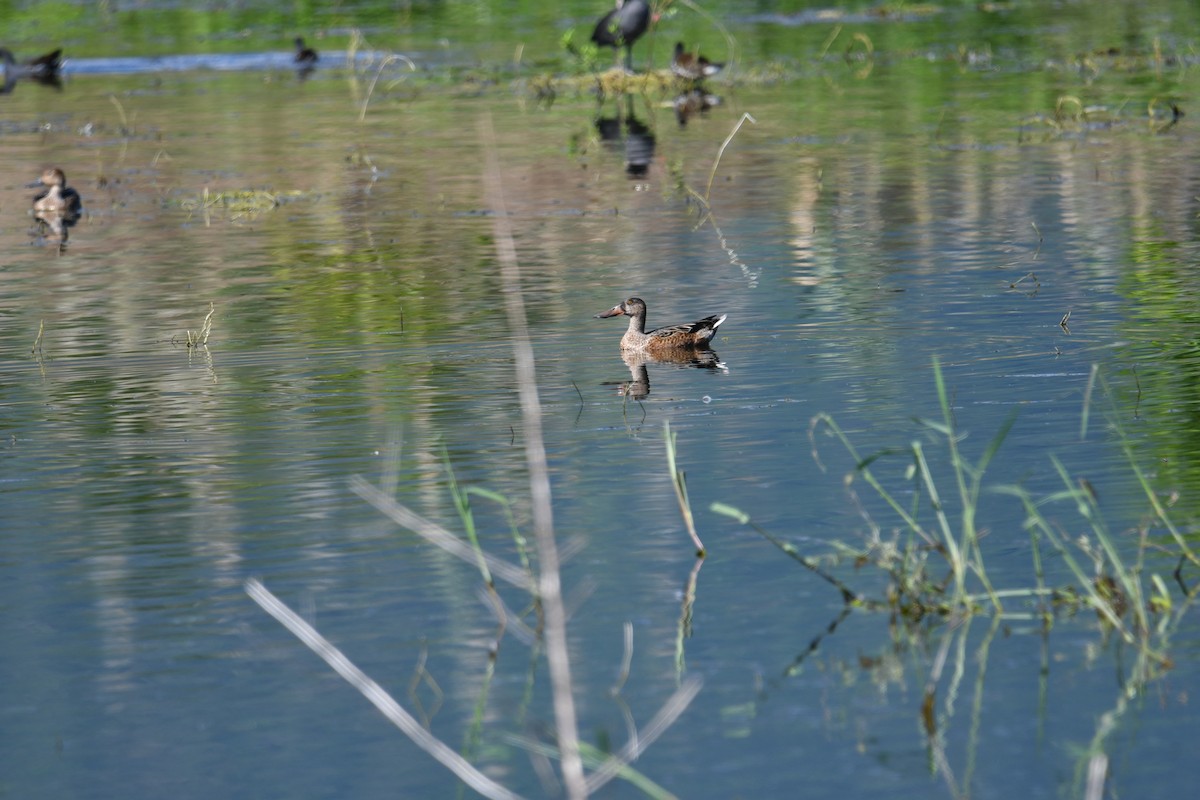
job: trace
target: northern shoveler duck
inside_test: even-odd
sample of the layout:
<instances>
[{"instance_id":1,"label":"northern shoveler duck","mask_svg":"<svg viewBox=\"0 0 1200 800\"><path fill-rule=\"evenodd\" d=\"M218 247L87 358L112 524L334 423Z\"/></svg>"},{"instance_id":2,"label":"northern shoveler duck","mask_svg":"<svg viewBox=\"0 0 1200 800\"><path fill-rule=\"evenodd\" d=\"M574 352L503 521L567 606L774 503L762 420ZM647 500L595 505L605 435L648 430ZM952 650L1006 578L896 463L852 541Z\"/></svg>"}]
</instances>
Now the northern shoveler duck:
<instances>
[{"instance_id":1,"label":"northern shoveler duck","mask_svg":"<svg viewBox=\"0 0 1200 800\"><path fill-rule=\"evenodd\" d=\"M595 318L605 318L622 315L630 316L629 326L620 342L622 350L638 350L653 354L657 351L666 351L691 348L707 348L717 329L726 319L726 315L713 315L695 322L658 328L647 332L645 328L647 309L645 302L638 297L631 297L605 312L595 315Z\"/></svg>"},{"instance_id":2,"label":"northern shoveler duck","mask_svg":"<svg viewBox=\"0 0 1200 800\"><path fill-rule=\"evenodd\" d=\"M3 63L3 71L6 76L15 78L26 77L41 79L49 79L57 77L62 65L61 54L61 48L41 56L17 62L11 52L5 48L0 48L0 59Z\"/></svg>"},{"instance_id":3,"label":"northern shoveler duck","mask_svg":"<svg viewBox=\"0 0 1200 800\"><path fill-rule=\"evenodd\" d=\"M294 61L298 69L313 69L319 60L319 55L315 49L306 46L305 41L302 37L296 37L294 41L296 52Z\"/></svg>"},{"instance_id":4,"label":"northern shoveler duck","mask_svg":"<svg viewBox=\"0 0 1200 800\"><path fill-rule=\"evenodd\" d=\"M645 33L652 19L650 4L645 0L616 0L616 7L599 20L590 38L596 45L616 48L624 47L626 51L626 69L632 71L632 45Z\"/></svg>"},{"instance_id":5,"label":"northern shoveler duck","mask_svg":"<svg viewBox=\"0 0 1200 800\"><path fill-rule=\"evenodd\" d=\"M34 185L47 187L47 191L36 196L33 205L35 212L45 212L69 215L81 212L82 202L79 193L74 189L67 186L64 172L58 168L52 168L46 170Z\"/></svg>"},{"instance_id":6,"label":"northern shoveler duck","mask_svg":"<svg viewBox=\"0 0 1200 800\"><path fill-rule=\"evenodd\" d=\"M698 81L702 79L719 73L724 67L725 63L712 62L702 54L686 52L684 42L676 42L671 67L672 72L676 75L687 80Z\"/></svg>"}]
</instances>

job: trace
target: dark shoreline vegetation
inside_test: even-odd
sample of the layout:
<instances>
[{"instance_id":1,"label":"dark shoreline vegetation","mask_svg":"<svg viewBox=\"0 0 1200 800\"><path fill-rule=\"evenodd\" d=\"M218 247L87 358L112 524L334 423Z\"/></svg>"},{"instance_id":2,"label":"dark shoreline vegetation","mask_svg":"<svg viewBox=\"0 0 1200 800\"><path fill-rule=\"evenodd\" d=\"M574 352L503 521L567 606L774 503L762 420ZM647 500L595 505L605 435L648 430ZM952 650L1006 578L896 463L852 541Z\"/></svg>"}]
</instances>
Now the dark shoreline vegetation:
<instances>
[{"instance_id":1,"label":"dark shoreline vegetation","mask_svg":"<svg viewBox=\"0 0 1200 800\"><path fill-rule=\"evenodd\" d=\"M634 667L634 623L624 625L623 659L612 687L575 673L570 628L584 602L563 580L559 567L581 551L585 536L557 539L542 405L548 395L586 396L538 373L531 327L553 316L526 297L525 240L497 140L504 123L469 103L511 97L512 107L533 116L574 104L623 102L672 122L668 108L690 85L661 64L673 35L657 34L634 53L638 75L611 69L612 55L586 43L588 22L582 18L555 43L521 48L523 25L552 12L523 1L485 30L466 3L353 4L344 13L309 4L276 12L273 4L246 3L249 10L126 10L68 5L70 13L48 22L44 6L10 10L18 30L38 24L38 39L81 38L67 55L82 59L114 55L103 40L117 41L132 54L273 51L302 31L323 53L315 80L344 79L346 89L345 165L375 172L378 156L367 133L384 113L447 96L470 124L452 131L478 153L479 198L441 195L412 210L412 219L439 220L429 207L484 219L472 246L448 244L456 261L497 265L486 286L510 334L520 421L511 427L513 448L523 450L528 498L462 478L449 448L424 454L461 526L461 535L401 502L403 459L391 453L376 484L354 476L348 490L388 519L478 570L478 604L468 607L492 630L470 725L447 736L430 724L442 700L439 676L419 663L409 697L437 696L433 710L399 701L338 649L336 624L295 613L274 594L271 576L249 577L244 589L420 747L483 797L519 797L491 767L530 758L547 795L590 796L617 778L652 798L674 796L640 760L705 691L689 660L695 612L706 603L705 575L736 534L761 537L801 565L794 582L828 584L834 614L799 632L795 660L770 674L734 711L750 719L778 688L812 668L814 656L843 634L847 619L869 619L880 635L845 672L885 686L897 674L913 674L923 690L903 700L920 738L915 745L949 798L975 797L974 768L987 755L977 736L993 669L1049 673L1056 636L1083 640L1092 663L1107 662L1116 678L1111 697L1076 711L1092 738L1056 754L1074 795L1094 800L1114 794L1115 736L1171 674L1180 656L1178 637L1200 587L1196 532L1200 503L1188 490L1189 442L1175 440L1163 456L1145 442L1175 409L1151 383L1172 380L1171 360L1194 356L1196 338L1180 320L1195 320L1188 288L1165 300L1156 280L1129 291L1172 323L1168 334L1144 344L1160 363L1142 376L1137 357L1117 388L1095 361L1080 396L1078 441L1110 436L1128 460L1123 489L1138 498L1137 524L1112 527L1100 492L1054 453L1067 442L1048 439L1027 459L1050 463L1060 485L1052 491L986 476L1009 457L1004 444L1023 419L1017 410L995 431L968 430L957 418L969 390L955 385L933 349L928 354L933 392L910 403L916 433L861 452L862 431L843 430L838 409L807 414L811 461L856 527L820 537L762 522L734 488L690 496L688 481L713 470L687 458L704 431L663 424L667 478L680 513L678 548L697 554L681 584L673 651L675 688L656 709L631 709L622 691ZM783 85L798 87L793 120L818 117L819 133L795 124L795 140L857 146L863 111L840 113L841 86L869 87L885 73L902 74L913 94L915 147L947 152L1122 140L1127 146L1176 134L1191 120L1190 72L1200 66L1200 43L1156 35L1145 41L1111 41L1110 10L1068 4L1059 13L1086 21L1066 40L1028 41L1024 21L1050 13L1027 3L873 6L811 19L803 5L739 22L738 32L715 31L680 1L676 23L728 48L722 94ZM729 212L713 195L713 185L728 176L725 152L746 143L757 109L739 107L738 114L708 129L704 164L673 152L658 178L663 191L694 220L693 234L729 264L750 274L745 248L727 238ZM286 174L267 189L232 170L213 184L173 183L155 195L189 224L235 228L326 199L319 188ZM171 341L204 359L216 384L224 302L196 294L194 325ZM489 714L499 653L522 646L530 653L521 704L500 722ZM1035 222L1015 260L1025 275L997 270L998 293L1038 293L1042 234ZM575 706L596 696L622 708L628 741L620 747L580 726ZM954 86L955 73L993 73L998 84L1027 83L1026 91L997 91L991 108L970 108ZM410 32L454 30L456 46L485 53L475 62L458 52L426 60L406 45ZM112 95L121 140L165 138ZM480 505L511 530L511 558L489 553ZM589 118L586 130L562 146L562 159L583 161L602 147ZM1002 664L1009 639L1040 640L1041 663ZM620 401L628 434L647 420L647 405L624 384ZM1021 531L998 530L984 502L1012 503L1022 514ZM402 307L386 330L438 336L441 322L406 318ZM993 563L1028 557L1023 580L994 581ZM541 675L548 675L553 730L537 730ZM352 301L324 289L305 321L315 329L330 305ZM778 15L785 15L801 46L775 39ZM37 130L53 135L72 132L75 121L56 120ZM403 245L372 243L370 256L380 261ZM910 150L878 148L879 158L903 163ZM359 325L354 314L333 310L334 328ZM44 330L39 326L31 356L43 368ZM112 174L99 155L94 196ZM390 297L386 275L363 294ZM436 182L405 174L418 194ZM750 335L732 315L728 336ZM1146 423L1138 438L1128 432L1130 418ZM930 30L961 34L924 43ZM1195 12L1189 4L1167 3L1177 15ZM1065 308L1059 325L1069 333L1072 309ZM76 33L95 20L101 36ZM726 465L750 471L731 453Z\"/></svg>"}]
</instances>

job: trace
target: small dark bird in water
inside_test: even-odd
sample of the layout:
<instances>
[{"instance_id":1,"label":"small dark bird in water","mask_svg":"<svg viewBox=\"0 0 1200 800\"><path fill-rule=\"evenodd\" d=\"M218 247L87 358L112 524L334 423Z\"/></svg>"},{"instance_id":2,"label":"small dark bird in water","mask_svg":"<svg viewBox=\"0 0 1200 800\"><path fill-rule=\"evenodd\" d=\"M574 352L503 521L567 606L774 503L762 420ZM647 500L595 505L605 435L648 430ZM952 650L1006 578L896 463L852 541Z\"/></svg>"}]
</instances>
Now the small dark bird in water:
<instances>
[{"instance_id":1,"label":"small dark bird in water","mask_svg":"<svg viewBox=\"0 0 1200 800\"><path fill-rule=\"evenodd\" d=\"M33 205L35 212L42 212L69 215L77 214L81 211L82 203L79 193L74 189L67 186L64 172L58 168L51 168L46 170L34 185L47 187L46 191L36 196Z\"/></svg>"},{"instance_id":2,"label":"small dark bird in water","mask_svg":"<svg viewBox=\"0 0 1200 800\"><path fill-rule=\"evenodd\" d=\"M306 46L305 41L302 37L296 37L294 41L296 52L294 61L299 69L310 69L314 68L319 60L319 55L315 49Z\"/></svg>"},{"instance_id":3,"label":"small dark bird in water","mask_svg":"<svg viewBox=\"0 0 1200 800\"><path fill-rule=\"evenodd\" d=\"M61 48L44 55L18 62L9 50L0 47L0 59L3 63L3 71L6 78L15 78L28 77L38 79L48 79L57 77L62 65Z\"/></svg>"},{"instance_id":4,"label":"small dark bird in water","mask_svg":"<svg viewBox=\"0 0 1200 800\"><path fill-rule=\"evenodd\" d=\"M676 42L671 67L672 72L682 78L695 81L717 74L724 68L725 64L721 62L712 62L702 54L686 52L683 42Z\"/></svg>"},{"instance_id":5,"label":"small dark bird in water","mask_svg":"<svg viewBox=\"0 0 1200 800\"><path fill-rule=\"evenodd\" d=\"M626 51L625 65L628 70L632 71L632 46L646 31L651 21L652 17L649 3L644 0L617 0L617 6L600 19L592 34L591 39L596 45L617 48L624 47Z\"/></svg>"}]
</instances>

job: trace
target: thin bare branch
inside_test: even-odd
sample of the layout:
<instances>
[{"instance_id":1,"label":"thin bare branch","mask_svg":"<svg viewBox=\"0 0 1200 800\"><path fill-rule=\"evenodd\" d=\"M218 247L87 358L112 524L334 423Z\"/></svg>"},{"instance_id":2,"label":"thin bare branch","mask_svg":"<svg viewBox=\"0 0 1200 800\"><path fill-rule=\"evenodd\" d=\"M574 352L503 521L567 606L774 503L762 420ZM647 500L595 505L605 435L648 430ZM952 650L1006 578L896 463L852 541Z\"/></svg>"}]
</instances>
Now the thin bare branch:
<instances>
[{"instance_id":1,"label":"thin bare branch","mask_svg":"<svg viewBox=\"0 0 1200 800\"><path fill-rule=\"evenodd\" d=\"M431 543L472 565L477 565L481 554L469 544L440 526L399 503L358 475L349 480L350 489L361 498L401 526L421 536ZM519 567L483 552L482 556L492 574L513 585L533 593L535 589L527 572Z\"/></svg>"},{"instance_id":2,"label":"thin bare branch","mask_svg":"<svg viewBox=\"0 0 1200 800\"><path fill-rule=\"evenodd\" d=\"M486 162L484 178L487 205L492 211L494 242L504 288L509 326L513 341L518 392L522 409L526 459L529 471L533 523L539 559L539 594L545 614L545 643L553 696L558 743L560 751L564 786L569 800L583 800L588 794L579 750L576 713L573 699L566 631L566 614L562 600L559 555L554 535L551 497L532 344L530 340L520 280L520 269L506 203L491 117L483 117L478 125Z\"/></svg>"},{"instance_id":3,"label":"thin bare branch","mask_svg":"<svg viewBox=\"0 0 1200 800\"><path fill-rule=\"evenodd\" d=\"M685 680L641 731L636 738L607 760L587 778L587 790L594 793L619 773L621 769L639 757L683 712L699 692L703 682L697 675Z\"/></svg>"},{"instance_id":4,"label":"thin bare branch","mask_svg":"<svg viewBox=\"0 0 1200 800\"><path fill-rule=\"evenodd\" d=\"M521 796L506 789L480 772L455 751L426 731L416 719L402 707L381 687L364 673L317 631L255 579L246 581L245 590L252 599L318 655L336 672L361 693L382 713L419 747L439 761L470 787L486 797L496 800L520 800Z\"/></svg>"}]
</instances>

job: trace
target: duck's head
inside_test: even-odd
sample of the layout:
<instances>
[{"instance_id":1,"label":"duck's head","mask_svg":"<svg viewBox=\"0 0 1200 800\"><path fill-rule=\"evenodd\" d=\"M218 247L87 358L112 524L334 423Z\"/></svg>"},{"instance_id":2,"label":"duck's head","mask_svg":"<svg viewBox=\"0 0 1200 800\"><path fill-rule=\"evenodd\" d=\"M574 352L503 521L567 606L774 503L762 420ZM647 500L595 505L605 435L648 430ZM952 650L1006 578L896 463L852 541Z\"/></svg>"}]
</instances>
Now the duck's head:
<instances>
[{"instance_id":1,"label":"duck's head","mask_svg":"<svg viewBox=\"0 0 1200 800\"><path fill-rule=\"evenodd\" d=\"M61 187L66 185L65 173L59 168L50 168L45 170L37 182L37 185L46 186L57 186Z\"/></svg>"},{"instance_id":2,"label":"duck's head","mask_svg":"<svg viewBox=\"0 0 1200 800\"><path fill-rule=\"evenodd\" d=\"M605 318L622 315L633 316L645 313L646 305L644 301L637 297L631 297L605 312L595 315L595 318Z\"/></svg>"}]
</instances>

